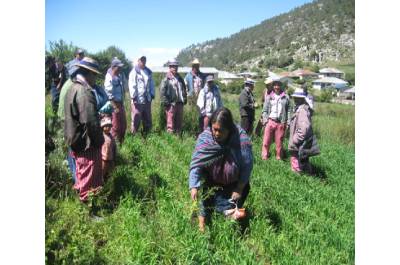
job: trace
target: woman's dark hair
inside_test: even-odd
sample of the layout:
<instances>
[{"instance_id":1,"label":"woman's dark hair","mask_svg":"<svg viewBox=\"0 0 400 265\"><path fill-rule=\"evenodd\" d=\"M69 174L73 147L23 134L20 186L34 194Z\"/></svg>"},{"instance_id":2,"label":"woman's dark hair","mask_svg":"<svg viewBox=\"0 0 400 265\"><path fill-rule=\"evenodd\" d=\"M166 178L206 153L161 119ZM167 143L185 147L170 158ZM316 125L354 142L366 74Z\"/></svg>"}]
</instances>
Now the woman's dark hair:
<instances>
[{"instance_id":1,"label":"woman's dark hair","mask_svg":"<svg viewBox=\"0 0 400 265\"><path fill-rule=\"evenodd\" d=\"M214 123L218 122L223 128L228 129L231 133L236 128L235 123L234 125L233 118L231 112L228 108L222 107L218 109L213 113L209 122L209 127L211 127Z\"/></svg>"}]
</instances>

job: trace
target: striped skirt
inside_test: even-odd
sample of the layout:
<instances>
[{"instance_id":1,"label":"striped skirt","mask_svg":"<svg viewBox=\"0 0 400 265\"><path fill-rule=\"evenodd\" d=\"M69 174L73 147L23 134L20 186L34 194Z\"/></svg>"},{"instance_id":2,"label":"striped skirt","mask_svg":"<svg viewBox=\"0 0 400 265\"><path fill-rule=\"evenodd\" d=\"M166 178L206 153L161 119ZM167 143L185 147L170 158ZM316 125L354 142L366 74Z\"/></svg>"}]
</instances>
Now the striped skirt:
<instances>
[{"instance_id":1,"label":"striped skirt","mask_svg":"<svg viewBox=\"0 0 400 265\"><path fill-rule=\"evenodd\" d=\"M76 161L76 180L74 188L78 190L80 199L82 201L86 201L88 198L90 192L93 192L95 194L99 191L103 184L102 169L101 148L96 148L92 147L87 150L82 152L74 152L73 155Z\"/></svg>"}]
</instances>

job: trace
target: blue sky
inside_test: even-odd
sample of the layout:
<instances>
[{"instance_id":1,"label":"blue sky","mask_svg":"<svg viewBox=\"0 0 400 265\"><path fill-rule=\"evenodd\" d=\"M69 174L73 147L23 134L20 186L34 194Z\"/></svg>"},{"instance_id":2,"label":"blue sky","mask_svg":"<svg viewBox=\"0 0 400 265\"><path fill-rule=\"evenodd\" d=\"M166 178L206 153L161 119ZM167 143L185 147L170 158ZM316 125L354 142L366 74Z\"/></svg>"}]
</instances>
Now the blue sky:
<instances>
[{"instance_id":1,"label":"blue sky","mask_svg":"<svg viewBox=\"0 0 400 265\"><path fill-rule=\"evenodd\" d=\"M105 49L111 45L115 45L123 50L129 59L136 59L140 55L146 55L148 59L148 65L160 65L168 59L176 56L180 49L184 48L194 43L199 43L217 38L226 37L243 29L258 24L264 20L289 11L312 0L290 0L286 1L272 0L249 0L245 1L233 0L203 1L175 0L171 1L151 0L142 1L130 0L115 0L111 1L97 0L45 0L45 39L47 48L49 42L61 39L86 49L91 52L95 52Z\"/></svg>"}]
</instances>

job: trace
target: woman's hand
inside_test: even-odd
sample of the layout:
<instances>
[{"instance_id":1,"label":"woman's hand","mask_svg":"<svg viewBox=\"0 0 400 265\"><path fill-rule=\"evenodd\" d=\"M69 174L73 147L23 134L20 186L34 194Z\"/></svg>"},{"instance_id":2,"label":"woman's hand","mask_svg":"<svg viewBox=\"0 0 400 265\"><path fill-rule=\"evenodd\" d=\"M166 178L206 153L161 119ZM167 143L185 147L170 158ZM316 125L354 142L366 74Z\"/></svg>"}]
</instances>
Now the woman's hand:
<instances>
[{"instance_id":1,"label":"woman's hand","mask_svg":"<svg viewBox=\"0 0 400 265\"><path fill-rule=\"evenodd\" d=\"M239 200L241 198L241 194L239 192L235 191L234 191L231 196L231 199L235 201Z\"/></svg>"},{"instance_id":2,"label":"woman's hand","mask_svg":"<svg viewBox=\"0 0 400 265\"><path fill-rule=\"evenodd\" d=\"M191 192L191 196L192 200L196 201L197 200L197 196L198 190L197 188L192 188L190 192Z\"/></svg>"}]
</instances>

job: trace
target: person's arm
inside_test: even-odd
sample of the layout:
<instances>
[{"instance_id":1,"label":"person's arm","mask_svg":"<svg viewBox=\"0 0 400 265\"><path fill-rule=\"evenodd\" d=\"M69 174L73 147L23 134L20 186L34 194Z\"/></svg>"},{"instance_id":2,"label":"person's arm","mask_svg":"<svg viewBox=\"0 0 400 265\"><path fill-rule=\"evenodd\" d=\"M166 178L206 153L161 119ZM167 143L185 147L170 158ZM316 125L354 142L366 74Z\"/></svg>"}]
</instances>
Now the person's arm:
<instances>
[{"instance_id":1,"label":"person's arm","mask_svg":"<svg viewBox=\"0 0 400 265\"><path fill-rule=\"evenodd\" d=\"M184 79L184 82L187 89L188 89L187 94L191 95L191 91L189 90L191 90L191 86L189 80L189 73L187 73Z\"/></svg>"},{"instance_id":2,"label":"person's arm","mask_svg":"<svg viewBox=\"0 0 400 265\"><path fill-rule=\"evenodd\" d=\"M205 115L205 101L204 96L205 98L204 89L205 88L202 88L199 93L197 100L197 106L199 107L200 113Z\"/></svg>"},{"instance_id":3,"label":"person's arm","mask_svg":"<svg viewBox=\"0 0 400 265\"><path fill-rule=\"evenodd\" d=\"M248 103L248 99L246 94L244 90L242 90L242 91L239 98L239 102L240 108L244 108L246 107Z\"/></svg>"},{"instance_id":4,"label":"person's arm","mask_svg":"<svg viewBox=\"0 0 400 265\"><path fill-rule=\"evenodd\" d=\"M239 179L238 183L232 194L232 199L237 200L235 199L239 199L242 194L244 188L249 182L253 166L253 158L252 149L251 145L246 145L242 147L241 148L241 159L242 159L241 163Z\"/></svg>"},{"instance_id":5,"label":"person's arm","mask_svg":"<svg viewBox=\"0 0 400 265\"><path fill-rule=\"evenodd\" d=\"M192 199L195 200L197 199L197 192L200 186L201 173L201 169L198 167L196 167L191 170L189 174L189 191L190 189Z\"/></svg>"},{"instance_id":6,"label":"person's arm","mask_svg":"<svg viewBox=\"0 0 400 265\"><path fill-rule=\"evenodd\" d=\"M264 102L262 113L263 125L265 125L266 124L270 113L269 114L270 108L270 98L271 97L267 96Z\"/></svg>"},{"instance_id":7,"label":"person's arm","mask_svg":"<svg viewBox=\"0 0 400 265\"><path fill-rule=\"evenodd\" d=\"M168 84L168 80L169 79L165 78L161 81L160 88L160 100L161 104L165 107L169 105L168 99L166 93L167 95Z\"/></svg>"},{"instance_id":8,"label":"person's arm","mask_svg":"<svg viewBox=\"0 0 400 265\"><path fill-rule=\"evenodd\" d=\"M155 87L153 77L151 73L149 75L149 90L151 98L154 99L155 97Z\"/></svg>"},{"instance_id":9,"label":"person's arm","mask_svg":"<svg viewBox=\"0 0 400 265\"><path fill-rule=\"evenodd\" d=\"M292 111L292 105L290 100L288 96L287 99L287 113L285 123L287 128L289 125L289 123Z\"/></svg>"},{"instance_id":10,"label":"person's arm","mask_svg":"<svg viewBox=\"0 0 400 265\"><path fill-rule=\"evenodd\" d=\"M297 147L300 146L309 135L311 131L311 119L309 114L304 108L300 108L297 115L298 115L297 120L296 129L293 136L293 144L297 146Z\"/></svg>"},{"instance_id":11,"label":"person's arm","mask_svg":"<svg viewBox=\"0 0 400 265\"><path fill-rule=\"evenodd\" d=\"M132 69L129 75L129 79L128 83L129 93L132 100L136 100L135 99L137 96L137 88L136 77L136 73L135 69Z\"/></svg>"},{"instance_id":12,"label":"person's arm","mask_svg":"<svg viewBox=\"0 0 400 265\"><path fill-rule=\"evenodd\" d=\"M111 102L113 109L114 112L118 113L119 111L118 105L117 105L115 100L114 99L114 94L113 96L114 91L113 78L111 74L106 74L105 80L104 83L104 88L108 97L108 98Z\"/></svg>"},{"instance_id":13,"label":"person's arm","mask_svg":"<svg viewBox=\"0 0 400 265\"><path fill-rule=\"evenodd\" d=\"M79 112L79 123L83 125L91 142L96 146L100 145L101 143L102 134L99 119L97 115L97 111L96 108L97 104L95 98L91 92L87 90L87 88L79 89L76 98L76 105Z\"/></svg>"},{"instance_id":14,"label":"person's arm","mask_svg":"<svg viewBox=\"0 0 400 265\"><path fill-rule=\"evenodd\" d=\"M180 78L182 85L182 93L184 102L182 103L187 104L187 92L186 88L187 89L185 84L182 78Z\"/></svg>"}]
</instances>

